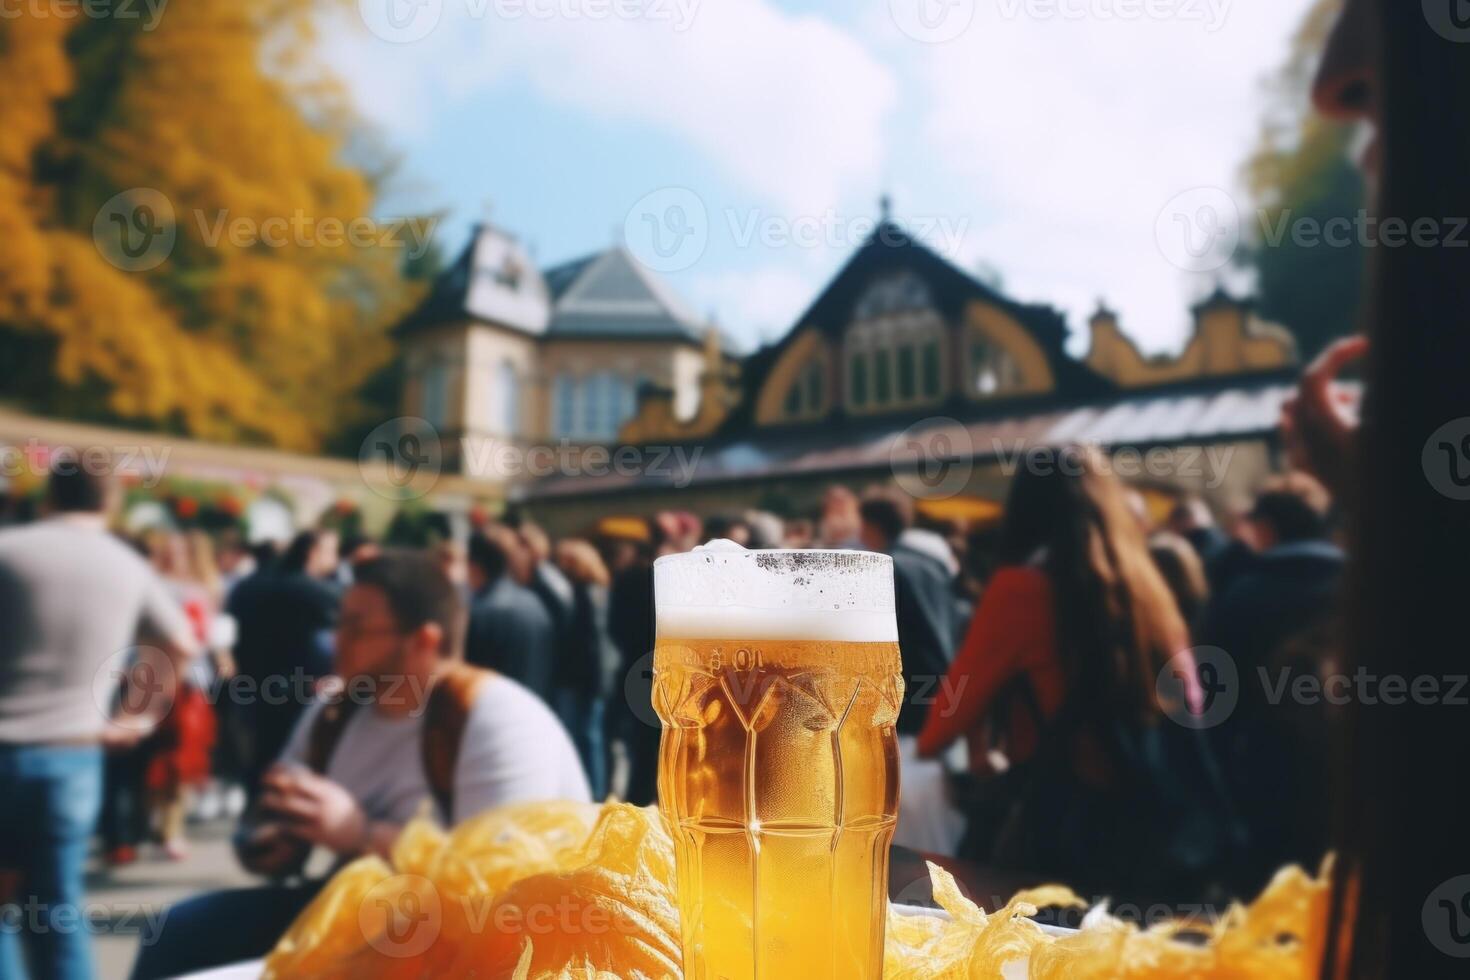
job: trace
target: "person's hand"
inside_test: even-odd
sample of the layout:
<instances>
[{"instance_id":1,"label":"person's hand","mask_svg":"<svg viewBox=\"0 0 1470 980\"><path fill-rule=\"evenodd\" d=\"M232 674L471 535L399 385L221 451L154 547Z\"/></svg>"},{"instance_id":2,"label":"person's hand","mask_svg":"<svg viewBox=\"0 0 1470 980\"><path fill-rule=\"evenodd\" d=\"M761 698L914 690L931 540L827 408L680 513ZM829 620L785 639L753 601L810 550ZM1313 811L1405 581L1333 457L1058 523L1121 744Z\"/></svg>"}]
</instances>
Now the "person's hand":
<instances>
[{"instance_id":1,"label":"person's hand","mask_svg":"<svg viewBox=\"0 0 1470 980\"><path fill-rule=\"evenodd\" d=\"M276 766L262 780L262 792L259 803L262 813L280 822L286 832L297 838L325 847L340 855L356 855L369 846L369 822L364 811L351 794L341 785L301 767Z\"/></svg>"},{"instance_id":2,"label":"person's hand","mask_svg":"<svg viewBox=\"0 0 1470 980\"><path fill-rule=\"evenodd\" d=\"M1304 371L1296 393L1282 405L1281 431L1290 464L1316 477L1339 501L1350 487L1359 426L1358 397L1337 384L1337 377L1345 367L1366 355L1370 341L1365 337L1357 336L1337 341L1327 347Z\"/></svg>"},{"instance_id":3,"label":"person's hand","mask_svg":"<svg viewBox=\"0 0 1470 980\"><path fill-rule=\"evenodd\" d=\"M101 747L107 752L120 752L129 750L137 746L144 738L152 733L154 726L137 724L136 716L129 716L129 724L121 724L115 720L109 719L100 736Z\"/></svg>"},{"instance_id":4,"label":"person's hand","mask_svg":"<svg viewBox=\"0 0 1470 980\"><path fill-rule=\"evenodd\" d=\"M298 870L309 854L310 845L294 835L280 822L271 822L244 827L234 840L236 853L242 865L248 870L267 877L277 878Z\"/></svg>"}]
</instances>

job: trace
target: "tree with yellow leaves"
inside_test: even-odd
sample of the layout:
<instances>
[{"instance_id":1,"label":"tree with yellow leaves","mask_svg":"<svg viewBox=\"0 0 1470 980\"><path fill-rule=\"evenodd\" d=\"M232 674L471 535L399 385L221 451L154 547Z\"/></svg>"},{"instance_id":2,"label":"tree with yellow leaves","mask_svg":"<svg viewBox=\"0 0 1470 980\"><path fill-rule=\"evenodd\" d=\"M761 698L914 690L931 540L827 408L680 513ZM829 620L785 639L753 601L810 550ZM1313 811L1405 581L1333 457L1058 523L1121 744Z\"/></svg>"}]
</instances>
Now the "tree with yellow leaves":
<instances>
[{"instance_id":1,"label":"tree with yellow leaves","mask_svg":"<svg viewBox=\"0 0 1470 980\"><path fill-rule=\"evenodd\" d=\"M138 4L89 5L93 16L59 16L55 5L24 5L0 22L0 85L7 111L0 132L0 392L25 406L48 413L140 422L205 438L311 449L358 419L357 388L392 355L385 328L412 299L401 271L408 246L421 245L425 227L371 222L379 178L353 159L365 134L332 82L311 70L312 21L339 0L191 0L159 7L153 19L121 16Z\"/></svg>"}]
</instances>

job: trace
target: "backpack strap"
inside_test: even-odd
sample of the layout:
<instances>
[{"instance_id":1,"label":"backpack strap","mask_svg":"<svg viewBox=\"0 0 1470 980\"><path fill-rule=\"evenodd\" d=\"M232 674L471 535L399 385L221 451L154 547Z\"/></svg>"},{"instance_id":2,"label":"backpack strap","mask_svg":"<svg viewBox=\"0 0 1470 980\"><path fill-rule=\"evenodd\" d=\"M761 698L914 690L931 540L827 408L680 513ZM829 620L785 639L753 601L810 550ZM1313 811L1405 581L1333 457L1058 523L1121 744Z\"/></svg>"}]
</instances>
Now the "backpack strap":
<instances>
[{"instance_id":1,"label":"backpack strap","mask_svg":"<svg viewBox=\"0 0 1470 980\"><path fill-rule=\"evenodd\" d=\"M452 823L455 778L462 742L469 718L484 683L494 675L492 671L458 661L450 663L437 678L429 695L422 733L422 761L427 784L446 821Z\"/></svg>"},{"instance_id":2,"label":"backpack strap","mask_svg":"<svg viewBox=\"0 0 1470 980\"><path fill-rule=\"evenodd\" d=\"M327 701L315 719L308 736L305 764L316 774L325 775L332 756L358 704L340 692Z\"/></svg>"},{"instance_id":3,"label":"backpack strap","mask_svg":"<svg viewBox=\"0 0 1470 980\"><path fill-rule=\"evenodd\" d=\"M430 791L446 820L452 820L455 776L463 736L483 683L493 676L493 672L460 662L453 662L436 679L428 697L422 731L422 766ZM359 706L358 702L339 696L327 702L315 719L308 738L306 763L313 772L323 776L349 721Z\"/></svg>"}]
</instances>

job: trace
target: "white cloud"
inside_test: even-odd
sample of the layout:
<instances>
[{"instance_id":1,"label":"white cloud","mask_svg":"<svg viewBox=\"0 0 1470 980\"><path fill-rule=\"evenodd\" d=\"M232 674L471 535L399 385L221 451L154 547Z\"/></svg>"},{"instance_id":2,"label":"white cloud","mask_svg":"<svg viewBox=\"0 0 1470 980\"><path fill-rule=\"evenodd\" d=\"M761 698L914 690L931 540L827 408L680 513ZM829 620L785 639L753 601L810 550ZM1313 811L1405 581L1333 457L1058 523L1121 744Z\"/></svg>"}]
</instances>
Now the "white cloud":
<instances>
[{"instance_id":1,"label":"white cloud","mask_svg":"<svg viewBox=\"0 0 1470 980\"><path fill-rule=\"evenodd\" d=\"M1241 163L1256 139L1261 79L1285 59L1288 39L1312 0L1217 4L1218 29L1210 30L1206 3L1176 4L1177 10L1203 10L1206 19L1108 19L1095 12L1113 8L1108 0L1067 0L1059 5L1007 0L979 4L969 30L949 44L921 45L896 37L892 23L867 22L874 41L908 53L918 89L904 97L923 109L922 141L960 186L974 188L976 208L992 220L971 227L966 249L999 265L1010 293L1068 308L1075 327L1102 295L1122 314L1123 324L1145 347L1156 350L1182 342L1188 323L1187 305L1207 283L1167 261L1155 240L1155 221L1172 196L1199 186L1224 188L1246 212L1249 203L1237 179ZM1028 15L1027 10L1093 10L1084 18Z\"/></svg>"},{"instance_id":2,"label":"white cloud","mask_svg":"<svg viewBox=\"0 0 1470 980\"><path fill-rule=\"evenodd\" d=\"M1173 196L1195 187L1222 187L1246 210L1238 169L1256 139L1262 78L1283 62L1290 36L1314 0L1155 0L1127 7L1127 0L947 0L947 9L974 15L956 39L924 44L901 32L893 5L938 0L874 0L855 15L832 0L833 17L855 17L855 28L779 9L780 0L607 0L604 9L636 1L671 18L505 17L506 3L569 10L600 0L424 0L443 9L437 27L415 44L391 44L374 38L355 20L323 34L327 58L349 82L361 107L410 152L416 137L465 131L481 153L495 121L475 112L479 97L504 90L530 93L529 114L549 108L546 125L567 125L577 114L691 147L703 158L691 182L709 174L726 179L738 199L710 197L713 220L729 206L785 217L868 214L867 203L880 185L896 189L900 215L917 206L965 223L961 242L930 242L966 269L982 258L998 268L1016 298L1057 304L1079 328L1098 297L1105 297L1146 350L1178 346L1188 329L1188 304L1213 282L1172 265L1155 240L1155 221ZM837 247L772 249L758 258L716 247L679 288L744 336L785 329L857 243ZM644 156L586 164L656 171L652 148ZM1179 11L1181 17L1123 20L1104 12L1125 9Z\"/></svg>"},{"instance_id":3,"label":"white cloud","mask_svg":"<svg viewBox=\"0 0 1470 980\"><path fill-rule=\"evenodd\" d=\"M835 203L846 192L874 187L884 154L883 119L896 100L892 75L850 35L822 18L787 14L765 0L628 0L651 12L643 17L572 15L565 11L622 9L627 3L592 4L589 0L442 0L442 15L432 31L413 43L391 45L352 24L326 32L325 54L353 88L364 111L397 132L420 133L477 94L505 80L526 81L542 98L615 122L645 125L685 140L746 191L802 211ZM564 11L556 16L506 13L513 10ZM468 119L466 126L492 125L488 120Z\"/></svg>"},{"instance_id":4,"label":"white cloud","mask_svg":"<svg viewBox=\"0 0 1470 980\"><path fill-rule=\"evenodd\" d=\"M689 293L696 299L698 309L716 311L720 324L751 349L784 335L792 326L796 319L815 298L825 281L808 263L784 263L755 268L702 275L689 283Z\"/></svg>"}]
</instances>

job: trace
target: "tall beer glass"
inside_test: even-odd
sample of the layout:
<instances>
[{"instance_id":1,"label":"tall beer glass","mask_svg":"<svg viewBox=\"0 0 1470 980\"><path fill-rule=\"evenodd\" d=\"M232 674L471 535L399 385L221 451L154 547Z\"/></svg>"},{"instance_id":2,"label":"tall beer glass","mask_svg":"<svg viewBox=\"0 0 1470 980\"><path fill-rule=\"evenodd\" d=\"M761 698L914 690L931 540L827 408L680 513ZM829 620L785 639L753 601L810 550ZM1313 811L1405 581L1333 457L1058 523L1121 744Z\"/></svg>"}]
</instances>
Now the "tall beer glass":
<instances>
[{"instance_id":1,"label":"tall beer glass","mask_svg":"<svg viewBox=\"0 0 1470 980\"><path fill-rule=\"evenodd\" d=\"M663 724L659 777L659 801L676 843L685 978L694 980L879 980L882 972L889 850L900 793L895 725L902 695L891 560L887 556L855 551L749 551L730 543L719 543L659 560L654 564L657 623L653 700Z\"/></svg>"}]
</instances>

